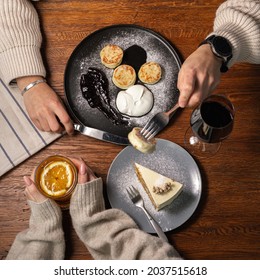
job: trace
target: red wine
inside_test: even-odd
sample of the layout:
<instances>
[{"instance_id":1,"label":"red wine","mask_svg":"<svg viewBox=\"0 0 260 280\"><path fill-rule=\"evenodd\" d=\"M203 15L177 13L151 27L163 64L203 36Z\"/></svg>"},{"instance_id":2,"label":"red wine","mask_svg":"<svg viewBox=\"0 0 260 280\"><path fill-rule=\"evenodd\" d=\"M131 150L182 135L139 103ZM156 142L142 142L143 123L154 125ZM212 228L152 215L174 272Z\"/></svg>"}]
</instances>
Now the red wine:
<instances>
[{"instance_id":1,"label":"red wine","mask_svg":"<svg viewBox=\"0 0 260 280\"><path fill-rule=\"evenodd\" d=\"M210 126L213 127L218 128L222 128L228 125L233 120L233 116L228 109L228 108L217 102L204 102L201 107L201 116L205 123Z\"/></svg>"},{"instance_id":2,"label":"red wine","mask_svg":"<svg viewBox=\"0 0 260 280\"><path fill-rule=\"evenodd\" d=\"M216 143L221 141L227 137L231 132L233 128L233 108L227 107L216 101L207 101L202 103L201 107L193 111L191 118L191 126L193 131L197 136L199 138L203 141L209 143Z\"/></svg>"}]
</instances>

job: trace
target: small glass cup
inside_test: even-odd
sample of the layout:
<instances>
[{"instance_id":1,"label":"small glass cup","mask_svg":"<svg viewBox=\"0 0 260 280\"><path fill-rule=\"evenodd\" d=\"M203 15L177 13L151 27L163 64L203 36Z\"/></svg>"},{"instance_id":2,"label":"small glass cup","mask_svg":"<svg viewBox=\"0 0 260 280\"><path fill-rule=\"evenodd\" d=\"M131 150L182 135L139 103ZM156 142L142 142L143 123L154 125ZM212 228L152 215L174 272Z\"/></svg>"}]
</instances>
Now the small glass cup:
<instances>
[{"instance_id":1,"label":"small glass cup","mask_svg":"<svg viewBox=\"0 0 260 280\"><path fill-rule=\"evenodd\" d=\"M55 156L50 156L45 159L41 162L40 162L35 171L34 179L36 186L38 189L44 196L49 198L55 200L58 205L64 210L69 208L70 199L73 192L74 191L77 184L78 176L77 168L71 160L63 156L57 155L53 155ZM41 178L45 169L51 164L56 162L66 162L69 166L71 172L72 178L72 182L69 187L66 187L66 191L64 194L58 195L51 195L46 192L43 187L41 182Z\"/></svg>"}]
</instances>

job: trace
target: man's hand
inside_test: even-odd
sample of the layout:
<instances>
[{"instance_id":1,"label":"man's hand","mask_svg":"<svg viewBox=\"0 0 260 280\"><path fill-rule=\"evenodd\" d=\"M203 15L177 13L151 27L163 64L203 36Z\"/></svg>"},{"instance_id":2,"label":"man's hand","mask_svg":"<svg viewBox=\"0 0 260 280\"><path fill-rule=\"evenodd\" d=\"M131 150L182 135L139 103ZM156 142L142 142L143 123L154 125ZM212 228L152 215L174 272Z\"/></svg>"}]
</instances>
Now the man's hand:
<instances>
[{"instance_id":1,"label":"man's hand","mask_svg":"<svg viewBox=\"0 0 260 280\"><path fill-rule=\"evenodd\" d=\"M184 62L180 70L178 77L178 81L177 86L180 92L179 101L179 106L184 108L185 107L194 107L200 103L203 99L210 95L219 83L221 74L220 70L221 64L221 59L218 58L212 53L210 45L206 44L201 46L190 55Z\"/></svg>"}]
</instances>

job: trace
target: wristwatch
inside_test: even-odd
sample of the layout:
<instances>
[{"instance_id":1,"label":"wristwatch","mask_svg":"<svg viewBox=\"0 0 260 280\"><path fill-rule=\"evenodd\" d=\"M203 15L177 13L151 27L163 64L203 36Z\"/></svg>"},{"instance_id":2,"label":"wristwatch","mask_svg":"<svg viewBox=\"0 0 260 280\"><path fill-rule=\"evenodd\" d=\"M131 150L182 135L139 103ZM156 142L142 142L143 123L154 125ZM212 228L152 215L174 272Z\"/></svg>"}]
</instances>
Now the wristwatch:
<instances>
[{"instance_id":1,"label":"wristwatch","mask_svg":"<svg viewBox=\"0 0 260 280\"><path fill-rule=\"evenodd\" d=\"M232 47L229 41L225 38L221 36L213 35L211 35L202 42L199 46L203 45L204 44L209 44L211 47L213 54L218 57L222 59L222 64L220 70L222 73L228 71L228 67L227 65L228 63L232 57Z\"/></svg>"}]
</instances>

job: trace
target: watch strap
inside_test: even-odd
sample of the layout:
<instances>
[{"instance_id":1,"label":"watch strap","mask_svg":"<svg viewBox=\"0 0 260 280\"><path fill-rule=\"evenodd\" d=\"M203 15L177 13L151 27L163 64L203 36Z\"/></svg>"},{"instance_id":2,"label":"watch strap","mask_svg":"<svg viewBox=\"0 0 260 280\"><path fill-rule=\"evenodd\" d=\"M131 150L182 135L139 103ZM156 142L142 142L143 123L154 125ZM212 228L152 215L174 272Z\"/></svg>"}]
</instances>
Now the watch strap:
<instances>
[{"instance_id":1,"label":"watch strap","mask_svg":"<svg viewBox=\"0 0 260 280\"><path fill-rule=\"evenodd\" d=\"M214 35L211 35L203 41L201 42L199 46L203 45L204 44L209 44L211 47L213 54L217 57L222 59L222 64L219 71L223 73L228 71L229 69L227 65L230 60L231 60L232 56L232 54L231 54L227 56L222 55L216 52L214 44L214 39L218 36ZM225 39L230 46L231 49L231 47L230 43L223 37L221 37ZM220 37L219 35L218 37Z\"/></svg>"}]
</instances>

